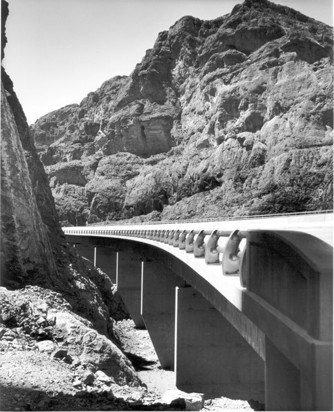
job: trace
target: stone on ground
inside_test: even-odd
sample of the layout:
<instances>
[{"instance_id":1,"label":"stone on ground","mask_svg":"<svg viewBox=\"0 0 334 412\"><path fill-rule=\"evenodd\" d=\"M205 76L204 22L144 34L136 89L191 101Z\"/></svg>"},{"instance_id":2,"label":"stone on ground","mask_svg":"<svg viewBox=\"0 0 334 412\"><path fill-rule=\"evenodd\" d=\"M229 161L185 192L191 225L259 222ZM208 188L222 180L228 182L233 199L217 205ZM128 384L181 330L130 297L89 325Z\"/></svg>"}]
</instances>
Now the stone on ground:
<instances>
[{"instance_id":1,"label":"stone on ground","mask_svg":"<svg viewBox=\"0 0 334 412\"><path fill-rule=\"evenodd\" d=\"M171 406L185 406L185 410L192 411L199 410L203 408L204 402L203 394L197 393L188 393L181 391L177 389L172 389L174 390L169 390L164 394L162 398L162 402Z\"/></svg>"}]
</instances>

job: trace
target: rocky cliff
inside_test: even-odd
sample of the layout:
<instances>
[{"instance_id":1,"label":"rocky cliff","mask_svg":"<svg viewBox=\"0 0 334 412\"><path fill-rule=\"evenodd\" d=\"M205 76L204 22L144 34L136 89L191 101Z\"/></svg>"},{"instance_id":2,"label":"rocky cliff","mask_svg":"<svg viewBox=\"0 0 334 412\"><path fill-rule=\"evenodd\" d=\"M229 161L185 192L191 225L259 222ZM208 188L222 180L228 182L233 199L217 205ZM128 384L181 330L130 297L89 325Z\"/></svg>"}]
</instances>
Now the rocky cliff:
<instances>
[{"instance_id":1,"label":"rocky cliff","mask_svg":"<svg viewBox=\"0 0 334 412\"><path fill-rule=\"evenodd\" d=\"M11 80L2 67L1 116L1 280L0 285L13 289L20 289L32 284L46 290L48 289L61 293L70 305L72 311L88 320L101 334L114 338L111 317L114 305L111 280L106 275L98 271L78 256L76 252L67 245L62 231L47 177L34 145L24 113L15 93ZM5 23L8 13L8 4L2 0L2 48L6 45ZM0 324L2 319L0 310Z\"/></svg>"},{"instance_id":2,"label":"rocky cliff","mask_svg":"<svg viewBox=\"0 0 334 412\"><path fill-rule=\"evenodd\" d=\"M63 225L81 225L98 221L126 219L138 216L140 220L179 219L320 210L332 208L332 147L333 125L332 86L332 28L291 9L263 0L247 0L233 8L231 13L211 21L204 21L187 16L175 23L170 29L159 34L153 48L149 50L130 76L112 78L77 104L70 105L43 116L30 128L46 169L59 214Z\"/></svg>"}]
</instances>

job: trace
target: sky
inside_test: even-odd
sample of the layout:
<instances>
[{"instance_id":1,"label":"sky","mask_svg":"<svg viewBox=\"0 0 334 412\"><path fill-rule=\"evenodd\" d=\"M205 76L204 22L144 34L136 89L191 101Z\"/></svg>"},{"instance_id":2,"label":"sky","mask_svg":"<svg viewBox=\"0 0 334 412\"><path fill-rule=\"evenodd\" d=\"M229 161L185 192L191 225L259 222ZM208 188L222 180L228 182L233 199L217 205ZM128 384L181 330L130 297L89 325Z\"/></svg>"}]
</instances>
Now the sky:
<instances>
[{"instance_id":1,"label":"sky","mask_svg":"<svg viewBox=\"0 0 334 412\"><path fill-rule=\"evenodd\" d=\"M22 105L29 124L34 122L43 115L69 104L78 103L90 92L96 90L105 81L117 75L129 75L142 59L146 50L152 47L159 32L167 29L183 16L190 15L205 20L210 20L231 12L235 4L242 3L242 0L7 0L9 4L9 15L6 28L8 41L5 51L5 57L3 64L14 83L14 88ZM333 26L333 0L274 0L274 2L291 7L305 14Z\"/></svg>"}]
</instances>

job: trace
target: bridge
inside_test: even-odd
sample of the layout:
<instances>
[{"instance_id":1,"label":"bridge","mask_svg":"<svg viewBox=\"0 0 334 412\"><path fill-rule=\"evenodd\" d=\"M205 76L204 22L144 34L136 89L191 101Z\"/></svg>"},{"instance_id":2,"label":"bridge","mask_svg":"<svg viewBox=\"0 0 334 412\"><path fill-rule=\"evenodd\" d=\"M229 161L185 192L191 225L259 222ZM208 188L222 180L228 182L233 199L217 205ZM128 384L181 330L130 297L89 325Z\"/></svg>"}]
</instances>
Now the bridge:
<instances>
[{"instance_id":1,"label":"bridge","mask_svg":"<svg viewBox=\"0 0 334 412\"><path fill-rule=\"evenodd\" d=\"M176 388L189 392L202 392L207 397L225 396L236 399L254 400L265 404L266 410L333 410L333 362L332 351L333 309L332 305L333 283L333 213L311 214L222 221L137 225L73 227L63 229L69 243L74 244L80 254L89 259L109 275L117 287L137 327L147 328L163 368L175 370Z\"/></svg>"}]
</instances>

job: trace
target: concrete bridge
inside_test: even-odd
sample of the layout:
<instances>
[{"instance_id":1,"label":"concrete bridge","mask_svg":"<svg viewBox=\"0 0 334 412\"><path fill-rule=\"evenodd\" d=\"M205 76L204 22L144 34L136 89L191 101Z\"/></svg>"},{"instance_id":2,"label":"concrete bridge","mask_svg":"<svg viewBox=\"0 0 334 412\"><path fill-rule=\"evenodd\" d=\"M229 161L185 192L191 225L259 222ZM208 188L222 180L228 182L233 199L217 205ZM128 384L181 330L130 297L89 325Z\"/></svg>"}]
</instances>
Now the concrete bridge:
<instances>
[{"instance_id":1,"label":"concrete bridge","mask_svg":"<svg viewBox=\"0 0 334 412\"><path fill-rule=\"evenodd\" d=\"M210 222L114 226L97 226L64 228L67 240L75 245L79 253L90 260L108 274L114 281L137 327L147 327L162 367L175 370L177 388L189 392L202 392L207 397L226 396L232 398L258 401L265 404L266 410L333 410L332 308L333 276L333 214L290 216Z\"/></svg>"}]
</instances>

